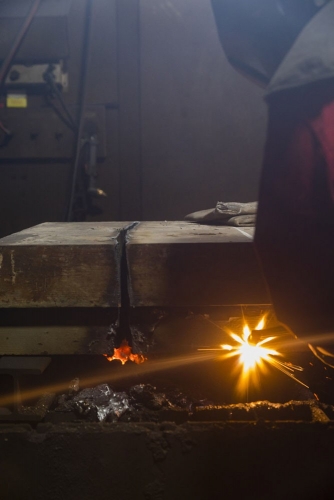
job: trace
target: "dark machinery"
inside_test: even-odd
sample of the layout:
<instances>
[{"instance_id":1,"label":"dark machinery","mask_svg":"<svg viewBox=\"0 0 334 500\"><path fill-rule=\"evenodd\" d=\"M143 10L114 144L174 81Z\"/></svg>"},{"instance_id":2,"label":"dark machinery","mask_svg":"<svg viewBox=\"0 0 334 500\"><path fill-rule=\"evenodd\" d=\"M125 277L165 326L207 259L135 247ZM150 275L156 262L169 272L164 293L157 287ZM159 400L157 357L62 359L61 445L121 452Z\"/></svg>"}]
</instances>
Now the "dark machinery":
<instances>
[{"instance_id":1,"label":"dark machinery","mask_svg":"<svg viewBox=\"0 0 334 500\"><path fill-rule=\"evenodd\" d=\"M87 212L94 209L92 198L106 195L97 186L98 171L97 160L105 156L105 106L86 106L86 84L90 58L89 52L91 44L91 1L87 2L84 23L85 45L83 55L79 103L69 104L67 96L71 83L71 77L68 73L68 62L70 57L68 27L72 1L62 0L7 1L3 0L0 4L0 28L1 32L0 55L0 95L2 102L0 113L0 157L8 162L41 161L46 163L71 161L71 182L66 210L63 216L65 220L84 219Z\"/></svg>"}]
</instances>

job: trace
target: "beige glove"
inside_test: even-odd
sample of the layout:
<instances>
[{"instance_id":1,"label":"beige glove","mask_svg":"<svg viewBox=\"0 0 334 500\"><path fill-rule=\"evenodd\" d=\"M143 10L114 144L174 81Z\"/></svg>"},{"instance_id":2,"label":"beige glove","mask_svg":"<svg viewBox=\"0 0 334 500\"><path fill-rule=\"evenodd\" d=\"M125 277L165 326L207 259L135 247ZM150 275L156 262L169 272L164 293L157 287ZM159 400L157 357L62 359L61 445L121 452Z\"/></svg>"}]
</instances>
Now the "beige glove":
<instances>
[{"instance_id":1,"label":"beige glove","mask_svg":"<svg viewBox=\"0 0 334 500\"><path fill-rule=\"evenodd\" d=\"M257 209L257 202L244 203L232 202L218 202L215 208L196 212L189 214L184 219L188 221L205 224L227 225L245 227L255 226Z\"/></svg>"}]
</instances>

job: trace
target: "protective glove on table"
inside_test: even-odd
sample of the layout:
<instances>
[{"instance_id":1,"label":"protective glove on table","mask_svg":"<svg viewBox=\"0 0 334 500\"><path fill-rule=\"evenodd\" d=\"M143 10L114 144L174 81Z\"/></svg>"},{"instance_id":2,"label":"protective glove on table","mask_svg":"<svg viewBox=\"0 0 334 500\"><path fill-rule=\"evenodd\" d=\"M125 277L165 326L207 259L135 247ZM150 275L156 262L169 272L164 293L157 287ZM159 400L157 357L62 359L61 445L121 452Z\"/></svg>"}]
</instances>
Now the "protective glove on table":
<instances>
[{"instance_id":1,"label":"protective glove on table","mask_svg":"<svg viewBox=\"0 0 334 500\"><path fill-rule=\"evenodd\" d=\"M244 227L248 227L255 226L257 209L258 203L256 202L245 203L231 202L217 202L216 208L199 211L189 214L185 218L185 220L202 224L209 224L224 225Z\"/></svg>"}]
</instances>

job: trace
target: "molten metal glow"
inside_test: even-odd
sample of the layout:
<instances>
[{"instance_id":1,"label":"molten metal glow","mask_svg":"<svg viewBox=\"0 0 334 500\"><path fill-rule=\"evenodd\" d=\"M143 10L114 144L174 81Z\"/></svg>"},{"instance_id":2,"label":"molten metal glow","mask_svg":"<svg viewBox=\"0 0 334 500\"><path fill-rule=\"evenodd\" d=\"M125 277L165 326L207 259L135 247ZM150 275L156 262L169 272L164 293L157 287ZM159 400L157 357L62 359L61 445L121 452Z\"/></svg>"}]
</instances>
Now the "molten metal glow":
<instances>
[{"instance_id":1,"label":"molten metal glow","mask_svg":"<svg viewBox=\"0 0 334 500\"><path fill-rule=\"evenodd\" d=\"M140 364L147 360L146 359L143 355L139 354L133 354L132 352L132 348L127 344L129 343L125 340L124 339L119 348L114 348L114 352L113 356L104 355L107 359L109 361L117 360L121 361L122 365L124 365L127 361L131 361L137 364Z\"/></svg>"}]
</instances>

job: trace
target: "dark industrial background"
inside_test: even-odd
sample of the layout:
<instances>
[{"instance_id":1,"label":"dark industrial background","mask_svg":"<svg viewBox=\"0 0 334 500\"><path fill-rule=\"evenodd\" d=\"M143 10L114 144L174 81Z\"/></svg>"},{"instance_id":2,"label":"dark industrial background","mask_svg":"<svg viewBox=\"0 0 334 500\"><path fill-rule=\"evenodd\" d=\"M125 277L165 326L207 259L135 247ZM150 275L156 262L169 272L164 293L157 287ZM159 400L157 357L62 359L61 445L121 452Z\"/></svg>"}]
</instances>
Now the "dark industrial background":
<instances>
[{"instance_id":1,"label":"dark industrial background","mask_svg":"<svg viewBox=\"0 0 334 500\"><path fill-rule=\"evenodd\" d=\"M84 58L87 43L85 28L86 0L73 0L68 16L69 56L66 60L69 81L68 90L62 95L70 110L76 115L83 89L82 62L87 64L86 113L95 119L99 144L98 187L107 192L107 197L95 200L93 209L83 216L85 220L152 220L179 219L189 212L213 207L217 201L251 201L256 199L264 138L266 115L262 92L229 67L219 42L209 0L93 0L91 43ZM65 126L41 94L28 95L28 108L8 110L2 100L1 119L12 132L11 142L0 148L1 173L0 192L0 237L45 221L63 221L70 193L76 138L76 134ZM49 34L45 29L38 42L43 45ZM58 45L62 41L55 37L53 43Z\"/></svg>"}]
</instances>

